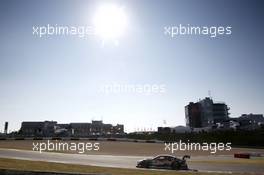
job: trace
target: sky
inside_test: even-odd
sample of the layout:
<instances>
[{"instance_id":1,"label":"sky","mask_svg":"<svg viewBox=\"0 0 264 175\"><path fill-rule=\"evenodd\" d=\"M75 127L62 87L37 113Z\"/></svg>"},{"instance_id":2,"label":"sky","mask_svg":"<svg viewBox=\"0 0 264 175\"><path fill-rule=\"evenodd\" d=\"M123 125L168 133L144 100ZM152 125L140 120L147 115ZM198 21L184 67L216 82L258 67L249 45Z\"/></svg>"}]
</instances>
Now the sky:
<instances>
[{"instance_id":1,"label":"sky","mask_svg":"<svg viewBox=\"0 0 264 175\"><path fill-rule=\"evenodd\" d=\"M263 79L264 71L264 42L263 32L264 24L264 3L260 0L221 0L216 1L206 0L155 0L100 1L90 0L63 1L59 0L36 1L30 0L2 0L0 5L0 132L3 131L5 121L9 121L9 131L19 130L22 121L37 121L52 120L60 123L81 122L91 122L91 120L102 120L106 123L117 124L124 124L127 132L151 128L155 130L157 126L170 126L185 125L184 106L190 102L207 97L209 90L213 100L225 102L230 108L230 117L237 117L244 113L264 113L264 83ZM123 9L126 16L127 24L123 36L118 39L118 43L109 41L102 45L102 39L97 36L90 36L85 39L73 36L53 36L40 38L32 34L32 27L50 24L75 26L82 25L92 25L93 19L97 9L106 4L112 4ZM232 34L213 38L206 36L189 36L169 37L164 34L164 26L178 26L178 24L200 26L232 26ZM102 93L99 88L113 83L136 85L165 85L166 92L149 94L139 93Z\"/></svg>"}]
</instances>

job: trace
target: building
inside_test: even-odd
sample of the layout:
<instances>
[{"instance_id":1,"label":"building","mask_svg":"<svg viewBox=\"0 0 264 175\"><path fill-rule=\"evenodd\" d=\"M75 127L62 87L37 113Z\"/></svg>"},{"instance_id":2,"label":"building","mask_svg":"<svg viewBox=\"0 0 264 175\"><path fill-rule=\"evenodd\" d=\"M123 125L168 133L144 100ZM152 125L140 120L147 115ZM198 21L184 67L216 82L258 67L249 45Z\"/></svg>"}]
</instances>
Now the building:
<instances>
[{"instance_id":1,"label":"building","mask_svg":"<svg viewBox=\"0 0 264 175\"><path fill-rule=\"evenodd\" d=\"M239 124L239 129L248 130L252 130L257 129L264 125L264 118L262 114L254 114L250 113L252 114L243 114L239 117L234 119L239 122L240 126Z\"/></svg>"},{"instance_id":2,"label":"building","mask_svg":"<svg viewBox=\"0 0 264 175\"><path fill-rule=\"evenodd\" d=\"M4 130L4 134L7 134L8 132L8 122L5 122Z\"/></svg>"},{"instance_id":3,"label":"building","mask_svg":"<svg viewBox=\"0 0 264 175\"><path fill-rule=\"evenodd\" d=\"M20 132L21 135L31 137L35 136L39 136L50 137L54 135L55 131L55 127L57 123L56 121L45 121L43 122L22 122Z\"/></svg>"},{"instance_id":4,"label":"building","mask_svg":"<svg viewBox=\"0 0 264 175\"><path fill-rule=\"evenodd\" d=\"M188 133L192 132L192 129L190 127L182 126L177 126L175 127L158 127L158 131L157 132L161 134L177 133Z\"/></svg>"},{"instance_id":5,"label":"building","mask_svg":"<svg viewBox=\"0 0 264 175\"><path fill-rule=\"evenodd\" d=\"M157 132L162 134L166 134L171 133L171 127L158 127L158 131Z\"/></svg>"},{"instance_id":6,"label":"building","mask_svg":"<svg viewBox=\"0 0 264 175\"><path fill-rule=\"evenodd\" d=\"M198 128L202 127L201 110L201 105L198 103L196 103L190 102L189 105L185 106L185 112L186 126L192 127L194 128Z\"/></svg>"},{"instance_id":7,"label":"building","mask_svg":"<svg viewBox=\"0 0 264 175\"><path fill-rule=\"evenodd\" d=\"M175 126L177 127L172 127L171 130L172 133L188 133L192 131L193 130L189 127L183 126Z\"/></svg>"},{"instance_id":8,"label":"building","mask_svg":"<svg viewBox=\"0 0 264 175\"><path fill-rule=\"evenodd\" d=\"M239 117L235 118L230 118L227 120L219 122L217 122L214 128L215 129L222 129L227 130L231 129L236 130L238 129L243 130L253 130L261 128L264 124L264 118L262 114L243 114Z\"/></svg>"},{"instance_id":9,"label":"building","mask_svg":"<svg viewBox=\"0 0 264 175\"><path fill-rule=\"evenodd\" d=\"M217 122L221 122L229 119L229 115L228 110L229 110L228 106L224 103L214 103L212 99L208 97L206 97L206 98L197 102L198 103L191 102L186 106L185 107L185 112L186 126L188 126L192 128L199 128L211 126L215 124Z\"/></svg>"},{"instance_id":10,"label":"building","mask_svg":"<svg viewBox=\"0 0 264 175\"><path fill-rule=\"evenodd\" d=\"M58 122L52 121L46 121L42 122L22 122L21 128L19 132L21 135L26 136L34 137L38 136L43 137L64 136L85 137L94 136L94 135L98 136L109 135L119 135L124 134L124 125L118 124L115 127L111 124L104 124L103 121L92 121L92 123L80 123L60 124L56 123Z\"/></svg>"},{"instance_id":11,"label":"building","mask_svg":"<svg viewBox=\"0 0 264 175\"><path fill-rule=\"evenodd\" d=\"M71 135L75 136L86 137L84 136L99 135L113 135L124 134L124 126L119 124L118 123L115 127L111 124L104 124L103 121L99 120L100 121L92 121L92 123L70 123L70 127L69 127L71 131Z\"/></svg>"},{"instance_id":12,"label":"building","mask_svg":"<svg viewBox=\"0 0 264 175\"><path fill-rule=\"evenodd\" d=\"M71 136L84 137L90 135L91 131L91 123L70 123L69 126L69 135Z\"/></svg>"},{"instance_id":13,"label":"building","mask_svg":"<svg viewBox=\"0 0 264 175\"><path fill-rule=\"evenodd\" d=\"M263 114L255 114L249 113L251 114L243 114L238 118L241 120L246 120L250 122L248 123L256 124L260 124L264 123L264 119Z\"/></svg>"}]
</instances>

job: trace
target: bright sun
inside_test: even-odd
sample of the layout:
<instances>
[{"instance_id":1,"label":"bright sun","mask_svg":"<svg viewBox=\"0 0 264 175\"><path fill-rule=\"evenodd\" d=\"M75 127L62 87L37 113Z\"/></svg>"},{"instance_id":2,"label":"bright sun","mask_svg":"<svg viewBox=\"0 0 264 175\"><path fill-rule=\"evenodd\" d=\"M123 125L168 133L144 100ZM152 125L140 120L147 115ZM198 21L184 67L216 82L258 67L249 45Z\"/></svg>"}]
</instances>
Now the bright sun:
<instances>
[{"instance_id":1,"label":"bright sun","mask_svg":"<svg viewBox=\"0 0 264 175\"><path fill-rule=\"evenodd\" d=\"M127 18L125 13L122 7L118 7L118 6L111 4L112 5L108 4L109 5L100 6L102 7L98 8L96 12L93 20L95 29L96 35L100 36L103 41L108 40L118 40L125 32L127 25Z\"/></svg>"}]
</instances>

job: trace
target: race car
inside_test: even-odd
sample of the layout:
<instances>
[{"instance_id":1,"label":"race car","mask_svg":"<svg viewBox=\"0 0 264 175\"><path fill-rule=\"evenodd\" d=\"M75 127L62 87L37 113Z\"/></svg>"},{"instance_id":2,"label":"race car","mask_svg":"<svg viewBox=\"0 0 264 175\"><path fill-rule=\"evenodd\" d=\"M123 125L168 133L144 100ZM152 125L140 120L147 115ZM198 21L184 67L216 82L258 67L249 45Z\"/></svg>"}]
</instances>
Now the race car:
<instances>
[{"instance_id":1,"label":"race car","mask_svg":"<svg viewBox=\"0 0 264 175\"><path fill-rule=\"evenodd\" d=\"M188 170L188 167L186 162L186 158L190 158L190 156L188 155L183 156L182 159L180 159L174 156L170 155L159 155L153 158L141 160L137 162L137 166L135 167L142 168L152 168L165 169L182 170Z\"/></svg>"}]
</instances>

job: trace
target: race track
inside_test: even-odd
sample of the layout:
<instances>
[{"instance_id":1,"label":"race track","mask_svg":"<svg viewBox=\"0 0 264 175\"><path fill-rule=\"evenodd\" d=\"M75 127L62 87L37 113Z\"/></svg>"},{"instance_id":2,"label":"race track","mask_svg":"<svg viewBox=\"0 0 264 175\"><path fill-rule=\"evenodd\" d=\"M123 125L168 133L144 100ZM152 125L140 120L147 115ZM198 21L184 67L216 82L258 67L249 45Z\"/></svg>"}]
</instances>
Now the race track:
<instances>
[{"instance_id":1,"label":"race track","mask_svg":"<svg viewBox=\"0 0 264 175\"><path fill-rule=\"evenodd\" d=\"M146 158L141 156L125 156L103 155L93 155L75 154L55 153L47 152L41 153L34 151L19 150L9 149L0 149L0 157L5 158L21 159L26 160L41 161L72 164L89 165L107 167L128 168L132 168L134 169L138 160ZM195 156L197 157L192 157L190 161L188 161L188 165L190 169L195 169L199 171L211 172L234 172L253 173L257 173L259 174L264 172L264 165L248 164L235 164L221 163L213 164L203 163L203 161L218 160L223 160L234 159L230 156Z\"/></svg>"}]
</instances>

